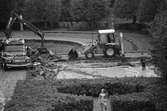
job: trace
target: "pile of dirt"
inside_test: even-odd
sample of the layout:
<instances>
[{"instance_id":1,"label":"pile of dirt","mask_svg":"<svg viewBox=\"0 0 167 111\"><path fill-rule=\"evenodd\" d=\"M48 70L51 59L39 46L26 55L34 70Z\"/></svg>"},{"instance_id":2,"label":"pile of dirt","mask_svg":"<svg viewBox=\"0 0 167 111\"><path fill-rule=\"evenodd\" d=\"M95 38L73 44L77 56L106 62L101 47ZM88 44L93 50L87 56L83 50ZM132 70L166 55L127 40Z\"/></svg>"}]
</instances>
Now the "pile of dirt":
<instances>
[{"instance_id":1,"label":"pile of dirt","mask_svg":"<svg viewBox=\"0 0 167 111\"><path fill-rule=\"evenodd\" d=\"M51 62L49 63L44 65L42 64L37 64L36 67L35 65L31 71L31 76L34 78L32 79L43 80L45 79L50 80L55 80L57 76L60 71L61 67L55 64L51 64Z\"/></svg>"}]
</instances>

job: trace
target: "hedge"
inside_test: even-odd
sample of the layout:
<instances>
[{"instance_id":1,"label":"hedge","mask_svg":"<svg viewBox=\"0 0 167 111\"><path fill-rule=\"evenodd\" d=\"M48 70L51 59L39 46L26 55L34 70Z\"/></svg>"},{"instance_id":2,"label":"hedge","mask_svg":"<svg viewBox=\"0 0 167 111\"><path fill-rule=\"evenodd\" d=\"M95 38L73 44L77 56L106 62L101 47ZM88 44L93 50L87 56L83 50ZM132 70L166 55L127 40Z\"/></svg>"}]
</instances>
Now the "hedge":
<instances>
[{"instance_id":1,"label":"hedge","mask_svg":"<svg viewBox=\"0 0 167 111\"><path fill-rule=\"evenodd\" d=\"M142 92L144 93L137 93L122 95L118 95L120 96L116 95L112 96L110 99L113 109L113 111L155 111L155 104L151 101L150 96L150 94L146 93Z\"/></svg>"},{"instance_id":2,"label":"hedge","mask_svg":"<svg viewBox=\"0 0 167 111\"><path fill-rule=\"evenodd\" d=\"M61 81L57 81L57 88L58 92L64 93L68 93L78 95L83 95L95 97L98 97L99 93L102 88L104 88L108 91L109 95L118 94L125 94L137 92L143 92L147 86L148 82L148 79L146 78L137 78L139 79L133 78L126 78L122 79L104 79L86 80L71 80Z\"/></svg>"},{"instance_id":3,"label":"hedge","mask_svg":"<svg viewBox=\"0 0 167 111\"><path fill-rule=\"evenodd\" d=\"M124 84L119 82L113 83L107 82L109 83L96 84L92 84L90 85L89 83L85 84L78 84L73 86L69 86L59 87L57 88L59 92L64 93L69 93L79 95L84 95L89 96L98 97L99 93L100 93L99 91L103 88L104 88L108 91L109 95L118 94L124 94L136 92L143 91L143 86L137 85L139 84L134 85Z\"/></svg>"}]
</instances>

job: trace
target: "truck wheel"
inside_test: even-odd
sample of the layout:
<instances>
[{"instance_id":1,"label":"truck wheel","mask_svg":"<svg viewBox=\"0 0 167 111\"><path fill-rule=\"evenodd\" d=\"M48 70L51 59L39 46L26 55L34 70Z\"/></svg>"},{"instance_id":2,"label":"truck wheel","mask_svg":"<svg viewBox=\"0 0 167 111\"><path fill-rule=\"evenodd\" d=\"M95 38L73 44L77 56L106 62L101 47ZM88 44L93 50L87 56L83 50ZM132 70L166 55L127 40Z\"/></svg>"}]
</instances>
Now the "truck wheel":
<instances>
[{"instance_id":1,"label":"truck wheel","mask_svg":"<svg viewBox=\"0 0 167 111\"><path fill-rule=\"evenodd\" d=\"M114 49L110 47L111 48L106 48L104 52L104 55L107 57L112 57L116 54L115 53Z\"/></svg>"},{"instance_id":2,"label":"truck wheel","mask_svg":"<svg viewBox=\"0 0 167 111\"><path fill-rule=\"evenodd\" d=\"M85 56L87 59L91 59L94 58L94 53L92 52L87 52L86 54L85 52Z\"/></svg>"},{"instance_id":3,"label":"truck wheel","mask_svg":"<svg viewBox=\"0 0 167 111\"><path fill-rule=\"evenodd\" d=\"M4 62L2 65L3 70L6 71L8 70L8 68Z\"/></svg>"}]
</instances>

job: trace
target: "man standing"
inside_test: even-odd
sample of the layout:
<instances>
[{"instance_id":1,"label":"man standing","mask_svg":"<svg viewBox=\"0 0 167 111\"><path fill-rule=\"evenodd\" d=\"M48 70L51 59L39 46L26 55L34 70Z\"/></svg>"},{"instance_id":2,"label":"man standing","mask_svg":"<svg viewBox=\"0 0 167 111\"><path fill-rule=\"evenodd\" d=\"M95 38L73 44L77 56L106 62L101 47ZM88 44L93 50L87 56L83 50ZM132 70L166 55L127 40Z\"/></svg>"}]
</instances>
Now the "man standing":
<instances>
[{"instance_id":1,"label":"man standing","mask_svg":"<svg viewBox=\"0 0 167 111\"><path fill-rule=\"evenodd\" d=\"M72 48L69 52L68 54L69 60L76 60L78 58L78 54L75 48Z\"/></svg>"},{"instance_id":2,"label":"man standing","mask_svg":"<svg viewBox=\"0 0 167 111\"><path fill-rule=\"evenodd\" d=\"M146 70L146 62L143 57L142 59L141 57L140 63L141 61L142 71Z\"/></svg>"}]
</instances>

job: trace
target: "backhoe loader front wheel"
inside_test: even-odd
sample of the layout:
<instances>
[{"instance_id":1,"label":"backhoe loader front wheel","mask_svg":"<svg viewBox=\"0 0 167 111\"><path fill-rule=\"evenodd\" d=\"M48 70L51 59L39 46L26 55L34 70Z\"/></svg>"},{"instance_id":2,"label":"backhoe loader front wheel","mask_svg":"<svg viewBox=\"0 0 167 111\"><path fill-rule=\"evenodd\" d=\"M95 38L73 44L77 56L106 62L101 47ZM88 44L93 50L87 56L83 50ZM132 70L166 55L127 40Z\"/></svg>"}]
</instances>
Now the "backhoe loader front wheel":
<instances>
[{"instance_id":1,"label":"backhoe loader front wheel","mask_svg":"<svg viewBox=\"0 0 167 111\"><path fill-rule=\"evenodd\" d=\"M110 48L106 48L104 51L104 56L109 57L113 57L115 54L115 52L113 48L109 47Z\"/></svg>"},{"instance_id":2,"label":"backhoe loader front wheel","mask_svg":"<svg viewBox=\"0 0 167 111\"><path fill-rule=\"evenodd\" d=\"M2 69L5 71L9 70L8 69L7 65L4 63L2 65Z\"/></svg>"},{"instance_id":3,"label":"backhoe loader front wheel","mask_svg":"<svg viewBox=\"0 0 167 111\"><path fill-rule=\"evenodd\" d=\"M87 59L91 59L94 58L94 53L92 52L87 52L86 54L85 52L85 56Z\"/></svg>"}]
</instances>

